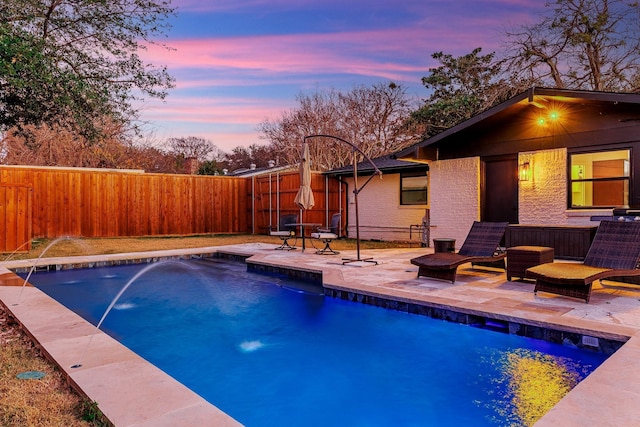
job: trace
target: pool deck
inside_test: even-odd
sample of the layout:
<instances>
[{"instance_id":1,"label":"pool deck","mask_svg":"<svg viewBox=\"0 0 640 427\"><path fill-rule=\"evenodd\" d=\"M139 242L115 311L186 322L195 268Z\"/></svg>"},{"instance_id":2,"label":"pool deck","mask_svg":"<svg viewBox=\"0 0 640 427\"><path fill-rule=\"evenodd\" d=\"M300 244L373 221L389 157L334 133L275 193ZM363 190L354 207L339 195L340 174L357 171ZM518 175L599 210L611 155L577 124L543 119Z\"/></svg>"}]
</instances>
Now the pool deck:
<instances>
[{"instance_id":1,"label":"pool deck","mask_svg":"<svg viewBox=\"0 0 640 427\"><path fill-rule=\"evenodd\" d=\"M337 256L317 255L312 251L273 251L274 245L254 243L249 244L182 250L70 258L41 259L38 265L90 265L101 261L140 260L144 262L169 257L184 257L221 252L249 256L254 263L323 273L323 286L342 291L447 309L602 338L627 341L625 345L571 392L537 423L535 427L560 426L627 426L640 424L640 286L611 282L595 284L590 303L545 293L533 294L533 281L507 281L504 270L471 267L468 263L459 268L456 283L416 277L417 267L410 264L409 259L430 252L430 248L364 250L360 259L373 258L378 264L360 261L342 265L342 258L356 258L355 251L346 251ZM39 345L43 352L58 364L70 383L97 404L115 426L155 426L200 425L235 426L240 424L173 379L79 317L31 286L22 287L24 281L6 269L32 267L34 260L8 262L0 268L0 301Z\"/></svg>"}]
</instances>

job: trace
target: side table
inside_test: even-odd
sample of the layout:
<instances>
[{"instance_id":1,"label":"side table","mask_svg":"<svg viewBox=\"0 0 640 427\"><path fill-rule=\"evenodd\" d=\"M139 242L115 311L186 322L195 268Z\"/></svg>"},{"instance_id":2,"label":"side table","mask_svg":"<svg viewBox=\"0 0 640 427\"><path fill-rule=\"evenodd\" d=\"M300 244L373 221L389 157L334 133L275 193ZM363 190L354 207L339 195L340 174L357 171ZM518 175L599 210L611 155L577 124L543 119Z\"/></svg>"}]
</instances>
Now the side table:
<instances>
[{"instance_id":1,"label":"side table","mask_svg":"<svg viewBox=\"0 0 640 427\"><path fill-rule=\"evenodd\" d=\"M434 248L434 253L445 252L455 252L455 239L449 238L433 238Z\"/></svg>"},{"instance_id":2,"label":"side table","mask_svg":"<svg viewBox=\"0 0 640 427\"><path fill-rule=\"evenodd\" d=\"M515 246L513 247L507 248L507 280L511 281L512 277L516 277L525 278L527 269L538 265L553 262L554 256L554 248L537 246Z\"/></svg>"}]
</instances>

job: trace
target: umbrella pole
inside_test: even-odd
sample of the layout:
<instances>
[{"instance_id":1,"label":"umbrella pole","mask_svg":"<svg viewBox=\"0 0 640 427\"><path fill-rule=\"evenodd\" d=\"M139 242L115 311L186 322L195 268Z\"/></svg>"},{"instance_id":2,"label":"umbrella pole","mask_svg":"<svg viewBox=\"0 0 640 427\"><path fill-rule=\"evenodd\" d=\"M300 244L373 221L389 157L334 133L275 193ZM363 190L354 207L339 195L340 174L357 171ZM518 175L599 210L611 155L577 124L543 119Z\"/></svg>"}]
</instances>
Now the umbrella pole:
<instances>
[{"instance_id":1,"label":"umbrella pole","mask_svg":"<svg viewBox=\"0 0 640 427\"><path fill-rule=\"evenodd\" d=\"M382 173L368 156L352 143L344 139L335 136L323 134L318 134L316 135L309 135L304 137L304 141L306 144L307 139L318 137L331 138L347 144L352 147L353 153L353 157L354 189L355 216L356 228L356 243L357 255L356 259L347 259L343 258L343 265L352 262L370 262L377 265L379 263L371 258L364 259L360 258L360 244L359 223L358 200L358 194L371 180L375 174L372 174L359 189L358 186L357 152L361 153L364 159L368 160L378 176L382 177Z\"/></svg>"},{"instance_id":2,"label":"umbrella pole","mask_svg":"<svg viewBox=\"0 0 640 427\"><path fill-rule=\"evenodd\" d=\"M353 262L369 262L373 263L377 265L377 261L370 258L361 259L360 254L360 245L359 222L358 197L359 190L358 186L357 173L357 153L354 147L353 152L353 161L354 183L354 197L355 211L356 233L356 247L357 255L356 259L343 259L343 265Z\"/></svg>"}]
</instances>

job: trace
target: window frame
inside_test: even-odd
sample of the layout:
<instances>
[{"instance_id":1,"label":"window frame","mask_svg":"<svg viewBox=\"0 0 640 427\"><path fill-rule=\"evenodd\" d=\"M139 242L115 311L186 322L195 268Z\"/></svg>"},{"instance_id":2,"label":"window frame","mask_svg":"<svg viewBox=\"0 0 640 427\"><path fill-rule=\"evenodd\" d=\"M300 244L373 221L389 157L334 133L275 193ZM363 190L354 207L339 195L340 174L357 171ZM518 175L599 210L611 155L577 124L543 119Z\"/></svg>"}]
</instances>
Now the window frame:
<instances>
[{"instance_id":1,"label":"window frame","mask_svg":"<svg viewBox=\"0 0 640 427\"><path fill-rule=\"evenodd\" d=\"M429 201L428 197L429 179L429 174L428 170L424 170L420 171L408 171L400 172L400 178L399 182L400 190L399 200L400 206L427 206ZM404 195L408 193L417 193L418 190L404 190L403 182L405 178L415 178L417 177L423 177L426 179L426 183L424 189L419 191L424 191L424 203L409 203L404 200Z\"/></svg>"},{"instance_id":2,"label":"window frame","mask_svg":"<svg viewBox=\"0 0 640 427\"><path fill-rule=\"evenodd\" d=\"M626 145L624 146L590 147L583 147L579 149L568 150L567 155L567 208L571 210L580 210L609 209L619 207L627 207L631 204L633 187L632 188L633 164L633 147ZM628 151L628 172L627 176L593 178L573 179L572 174L572 161L574 155L591 154L605 153L617 151ZM626 181L627 195L626 205L613 206L597 205L573 206L573 193L572 189L574 183L583 183L608 182L617 181Z\"/></svg>"}]
</instances>

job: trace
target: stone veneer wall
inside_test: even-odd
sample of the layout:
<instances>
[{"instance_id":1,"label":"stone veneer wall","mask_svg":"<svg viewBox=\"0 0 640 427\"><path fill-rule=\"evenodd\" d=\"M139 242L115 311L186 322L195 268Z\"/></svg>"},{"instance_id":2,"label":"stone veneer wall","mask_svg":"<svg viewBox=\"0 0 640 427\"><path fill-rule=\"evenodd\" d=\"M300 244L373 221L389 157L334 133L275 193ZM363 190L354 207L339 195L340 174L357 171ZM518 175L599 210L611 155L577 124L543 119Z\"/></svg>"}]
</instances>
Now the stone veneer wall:
<instances>
[{"instance_id":1,"label":"stone veneer wall","mask_svg":"<svg viewBox=\"0 0 640 427\"><path fill-rule=\"evenodd\" d=\"M431 238L456 238L456 250L461 246L469 231L473 222L480 219L480 161L479 157L466 158L438 161L430 163Z\"/></svg>"},{"instance_id":2,"label":"stone veneer wall","mask_svg":"<svg viewBox=\"0 0 640 427\"><path fill-rule=\"evenodd\" d=\"M358 195L360 234L360 238L364 240L377 239L387 241L409 241L410 224L421 224L427 205L400 205L400 174L395 174L383 174L382 179L375 177L370 181ZM356 224L354 194L353 195L354 185L352 178L348 178L348 230L348 235L352 238L356 237ZM358 177L358 183L361 187L368 177ZM419 241L420 237L415 231L412 236L414 241Z\"/></svg>"}]
</instances>

